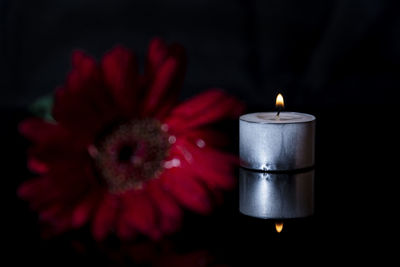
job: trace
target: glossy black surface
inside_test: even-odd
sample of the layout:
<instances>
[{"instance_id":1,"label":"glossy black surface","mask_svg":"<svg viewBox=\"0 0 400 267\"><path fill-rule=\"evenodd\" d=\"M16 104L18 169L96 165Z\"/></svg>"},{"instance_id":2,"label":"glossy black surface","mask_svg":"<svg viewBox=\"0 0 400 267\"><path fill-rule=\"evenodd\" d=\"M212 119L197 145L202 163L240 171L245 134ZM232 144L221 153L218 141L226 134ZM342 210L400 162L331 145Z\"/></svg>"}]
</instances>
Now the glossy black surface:
<instances>
[{"instance_id":1,"label":"glossy black surface","mask_svg":"<svg viewBox=\"0 0 400 267\"><path fill-rule=\"evenodd\" d=\"M320 260L338 263L345 261L372 258L386 261L394 249L387 240L393 239L393 220L390 211L395 200L391 193L397 190L393 187L395 176L388 167L391 158L385 156L390 146L392 136L387 120L374 115L366 117L363 110L333 110L329 112L313 111L318 118L317 131L315 190L315 214L307 218L284 220L284 229L279 235L275 232L274 220L257 219L240 214L238 210L238 189L226 194L224 204L216 209L210 217L204 217L190 213L186 213L183 227L178 233L157 244L152 244L144 240L145 246L152 248L151 259L164 259L164 247L168 247L168 252L180 255L201 251L206 251L211 263L223 263L229 266L263 266L273 263L315 263L320 264ZM110 240L103 244L99 245L92 241L87 229L67 234L52 240L44 240L40 238L36 215L30 212L26 203L19 200L15 194L16 186L29 175L25 167L25 151L27 142L17 134L15 127L17 122L27 115L23 111L2 110L3 121L7 126L2 132L4 164L3 171L3 191L8 199L5 203L6 214L3 218L8 255L12 255L13 261L19 264L28 262L47 266L56 263L60 266L77 265L89 265L106 266L124 263L147 266L155 263L150 260L142 262L133 261L125 256L127 243L122 246L115 240ZM371 122L382 121L373 126Z\"/></svg>"}]
</instances>

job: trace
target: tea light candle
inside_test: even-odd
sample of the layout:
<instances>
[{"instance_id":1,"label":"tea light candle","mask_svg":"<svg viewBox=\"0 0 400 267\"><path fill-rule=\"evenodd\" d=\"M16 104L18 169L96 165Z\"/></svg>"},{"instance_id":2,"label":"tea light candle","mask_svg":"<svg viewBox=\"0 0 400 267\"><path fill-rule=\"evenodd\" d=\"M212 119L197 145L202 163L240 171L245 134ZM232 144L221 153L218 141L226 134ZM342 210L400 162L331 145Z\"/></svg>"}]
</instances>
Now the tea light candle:
<instances>
[{"instance_id":1,"label":"tea light candle","mask_svg":"<svg viewBox=\"0 0 400 267\"><path fill-rule=\"evenodd\" d=\"M246 114L240 117L239 127L240 143L239 147L241 163L241 166L252 170L271 171L284 171L308 168L314 166L315 122L315 117L309 114L293 112L279 112L283 106L283 98L278 94L277 101L278 112L266 112Z\"/></svg>"}]
</instances>

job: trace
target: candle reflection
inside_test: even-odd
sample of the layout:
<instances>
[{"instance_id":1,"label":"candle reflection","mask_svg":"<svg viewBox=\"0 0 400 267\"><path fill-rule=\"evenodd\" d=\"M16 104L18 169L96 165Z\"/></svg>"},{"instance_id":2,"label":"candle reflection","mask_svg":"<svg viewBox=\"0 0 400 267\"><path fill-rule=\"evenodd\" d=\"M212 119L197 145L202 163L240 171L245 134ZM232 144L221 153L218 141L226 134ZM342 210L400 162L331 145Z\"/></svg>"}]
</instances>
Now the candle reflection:
<instances>
[{"instance_id":1,"label":"candle reflection","mask_svg":"<svg viewBox=\"0 0 400 267\"><path fill-rule=\"evenodd\" d=\"M241 213L250 216L267 219L273 219L296 218L309 216L313 214L314 206L314 170L300 173L279 173L257 172L241 168L239 178L239 208Z\"/></svg>"}]
</instances>

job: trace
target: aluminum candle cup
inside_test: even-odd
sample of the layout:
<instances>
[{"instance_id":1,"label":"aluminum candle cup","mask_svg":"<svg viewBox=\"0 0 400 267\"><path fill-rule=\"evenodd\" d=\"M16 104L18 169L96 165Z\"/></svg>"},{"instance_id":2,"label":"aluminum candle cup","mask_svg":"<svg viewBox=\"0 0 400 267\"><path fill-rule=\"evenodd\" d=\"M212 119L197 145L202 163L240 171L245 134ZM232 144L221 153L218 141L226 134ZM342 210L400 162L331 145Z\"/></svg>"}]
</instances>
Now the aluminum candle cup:
<instances>
[{"instance_id":1,"label":"aluminum candle cup","mask_svg":"<svg viewBox=\"0 0 400 267\"><path fill-rule=\"evenodd\" d=\"M307 114L292 112L281 112L278 117L276 112L266 112L264 113L254 113L242 115L239 123L240 145L239 144L241 166L249 169L265 171L280 171L295 170L312 167L314 162L315 116Z\"/></svg>"},{"instance_id":2,"label":"aluminum candle cup","mask_svg":"<svg viewBox=\"0 0 400 267\"><path fill-rule=\"evenodd\" d=\"M239 209L241 213L249 216L266 219L285 219L303 217L312 215L314 211L314 171L298 173L277 173L259 172L251 171L246 169L240 168L239 183Z\"/></svg>"}]
</instances>

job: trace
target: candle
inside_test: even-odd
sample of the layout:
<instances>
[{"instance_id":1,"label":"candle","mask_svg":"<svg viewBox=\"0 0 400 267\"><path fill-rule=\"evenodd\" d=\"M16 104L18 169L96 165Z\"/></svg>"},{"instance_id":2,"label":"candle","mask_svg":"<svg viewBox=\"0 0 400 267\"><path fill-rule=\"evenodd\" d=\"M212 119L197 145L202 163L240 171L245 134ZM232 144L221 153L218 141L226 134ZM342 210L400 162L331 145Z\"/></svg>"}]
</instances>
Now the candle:
<instances>
[{"instance_id":1,"label":"candle","mask_svg":"<svg viewBox=\"0 0 400 267\"><path fill-rule=\"evenodd\" d=\"M239 148L240 152L241 166L249 169L267 171L281 171L294 170L312 167L314 163L315 116L309 114L293 112L279 112L266 112L246 114L240 117L239 127L240 143ZM283 98L278 95L277 100L277 106L280 110L283 105Z\"/></svg>"},{"instance_id":2,"label":"candle","mask_svg":"<svg viewBox=\"0 0 400 267\"><path fill-rule=\"evenodd\" d=\"M279 219L305 217L313 214L314 208L314 168L315 116L308 114L293 112L283 112L284 102L283 97L279 94L276 100L277 112L264 112L241 115L239 125L240 143L239 147L240 153L241 167L239 175L239 209L242 214L265 219Z\"/></svg>"}]
</instances>

